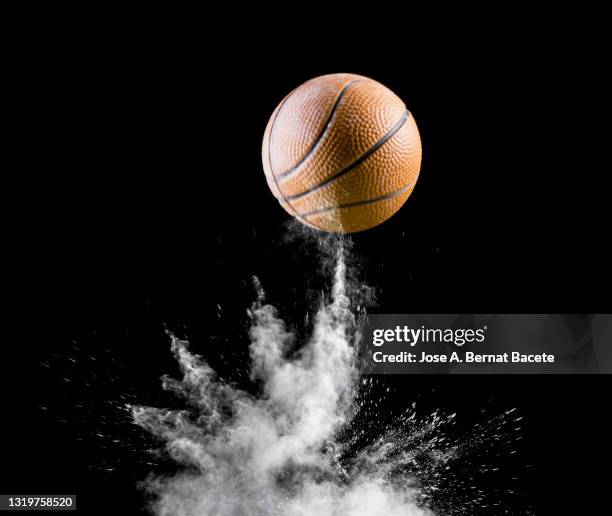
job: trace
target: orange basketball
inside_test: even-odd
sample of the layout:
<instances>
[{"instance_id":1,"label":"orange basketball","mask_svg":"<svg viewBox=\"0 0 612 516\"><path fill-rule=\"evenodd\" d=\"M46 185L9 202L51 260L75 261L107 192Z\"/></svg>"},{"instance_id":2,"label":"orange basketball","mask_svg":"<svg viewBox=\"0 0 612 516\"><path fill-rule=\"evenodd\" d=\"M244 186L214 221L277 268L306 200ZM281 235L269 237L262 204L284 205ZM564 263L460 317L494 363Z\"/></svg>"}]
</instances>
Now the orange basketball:
<instances>
[{"instance_id":1,"label":"orange basketball","mask_svg":"<svg viewBox=\"0 0 612 516\"><path fill-rule=\"evenodd\" d=\"M265 131L262 148L263 165L268 185L285 210L304 224L328 232L350 233L369 229L385 221L397 212L411 194L419 174L421 159L421 144L417 125L401 99L380 83L362 76L350 74L331 74L309 80L287 95L273 112Z\"/></svg>"}]
</instances>

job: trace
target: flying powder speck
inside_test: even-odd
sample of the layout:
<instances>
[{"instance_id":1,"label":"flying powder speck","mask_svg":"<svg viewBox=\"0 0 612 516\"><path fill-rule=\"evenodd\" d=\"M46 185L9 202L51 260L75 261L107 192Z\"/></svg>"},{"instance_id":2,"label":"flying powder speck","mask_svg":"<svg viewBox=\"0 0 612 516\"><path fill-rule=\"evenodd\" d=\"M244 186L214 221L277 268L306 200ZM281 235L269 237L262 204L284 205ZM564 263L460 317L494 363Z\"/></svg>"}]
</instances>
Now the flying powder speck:
<instances>
[{"instance_id":1,"label":"flying powder speck","mask_svg":"<svg viewBox=\"0 0 612 516\"><path fill-rule=\"evenodd\" d=\"M322 300L315 316L310 337L301 347L274 307L266 303L263 291L257 281L258 297L250 312L251 321L250 336L251 379L262 386L259 395L249 394L222 380L202 358L189 351L187 342L171 335L171 347L183 373L180 379L164 377L163 388L185 399L185 409L175 410L132 405L133 420L139 425L163 441L169 454L183 468L172 476L153 476L146 480L146 488L153 496L152 511L159 516L416 516L435 514L429 500L439 487L441 476L474 439L463 442L445 435L444 426L453 424L454 415L430 414L427 418L417 419L412 408L388 427L382 436L366 443L363 430L358 430L353 418L359 411L374 410L362 398L372 380L360 380L355 342L358 337L358 315L354 309L353 288L360 288L348 279L346 252L341 239L334 249L333 280L330 299ZM471 501L478 503L483 494L472 490ZM480 429L481 439L486 439L485 426Z\"/></svg>"}]
</instances>

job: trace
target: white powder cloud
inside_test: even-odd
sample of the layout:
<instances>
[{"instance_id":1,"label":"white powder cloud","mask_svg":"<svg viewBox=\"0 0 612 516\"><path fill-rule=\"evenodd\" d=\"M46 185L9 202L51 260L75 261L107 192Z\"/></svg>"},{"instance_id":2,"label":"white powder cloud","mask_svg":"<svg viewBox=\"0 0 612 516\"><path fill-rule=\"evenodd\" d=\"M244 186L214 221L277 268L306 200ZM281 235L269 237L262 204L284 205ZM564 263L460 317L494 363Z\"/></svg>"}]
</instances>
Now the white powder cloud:
<instances>
[{"instance_id":1,"label":"white powder cloud","mask_svg":"<svg viewBox=\"0 0 612 516\"><path fill-rule=\"evenodd\" d=\"M182 380L164 378L164 388L184 397L191 410L177 411L140 406L131 408L135 422L163 440L173 458L186 466L185 471L169 478L150 478L147 483L148 489L155 494L154 511L161 516L405 516L429 514L426 509L418 508L415 502L416 491L413 486L392 485L374 471L348 473L339 465L334 454L336 434L347 421L356 390L355 350L351 344L355 327L355 318L350 310L344 257L341 247L336 257L331 301L322 303L316 315L310 340L289 360L287 351L294 345L294 338L274 307L264 303L262 290L252 310L251 344L252 378L262 381L263 391L261 397L254 397L218 380L213 370L200 358L189 351L187 342L171 336L171 346L183 373Z\"/></svg>"},{"instance_id":2,"label":"white powder cloud","mask_svg":"<svg viewBox=\"0 0 612 516\"><path fill-rule=\"evenodd\" d=\"M144 483L153 496L152 511L159 516L429 516L434 512L427 507L453 462L471 447L482 447L484 442L503 443L509 449L519 438L502 431L508 422L518 421L512 409L475 429L475 434L467 438L450 438L443 428L454 423L455 414L445 415L437 411L417 420L414 405L372 442L362 440L364 433L351 428L362 402L356 399L359 383L354 344L358 323L350 308L363 286L355 283L346 267L344 247L336 245L333 260L333 282L330 300L322 302L315 316L310 337L301 347L274 307L265 303L263 291L256 280L258 298L251 310L250 349L252 379L262 384L261 395L254 396L220 380L204 360L189 351L187 342L171 335L171 348L181 368L182 379L163 377L163 388L185 399L185 409L177 410L132 406L133 421L164 441L168 453L184 468L173 476L153 476ZM469 484L469 479L453 478L453 489L471 493L469 499L447 495L443 505L445 514L466 514L487 506L484 492ZM362 379L361 387L372 385L372 379ZM349 459L342 453L350 448Z\"/></svg>"}]
</instances>

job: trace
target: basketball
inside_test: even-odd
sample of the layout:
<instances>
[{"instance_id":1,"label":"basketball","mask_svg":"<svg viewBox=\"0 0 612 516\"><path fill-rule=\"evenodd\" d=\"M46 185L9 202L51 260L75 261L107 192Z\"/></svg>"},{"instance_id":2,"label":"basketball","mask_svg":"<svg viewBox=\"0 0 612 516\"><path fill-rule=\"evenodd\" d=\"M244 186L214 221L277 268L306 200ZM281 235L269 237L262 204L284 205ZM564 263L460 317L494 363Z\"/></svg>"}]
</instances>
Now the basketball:
<instances>
[{"instance_id":1,"label":"basketball","mask_svg":"<svg viewBox=\"0 0 612 516\"><path fill-rule=\"evenodd\" d=\"M419 174L421 161L421 141L416 123L402 100L385 86L364 76L343 73L326 75L309 80L288 94L275 109L266 127L262 147L262 161L267 182L273 194L288 213L304 224L326 232L351 233L366 230L382 223L396 213L412 193Z\"/></svg>"}]
</instances>

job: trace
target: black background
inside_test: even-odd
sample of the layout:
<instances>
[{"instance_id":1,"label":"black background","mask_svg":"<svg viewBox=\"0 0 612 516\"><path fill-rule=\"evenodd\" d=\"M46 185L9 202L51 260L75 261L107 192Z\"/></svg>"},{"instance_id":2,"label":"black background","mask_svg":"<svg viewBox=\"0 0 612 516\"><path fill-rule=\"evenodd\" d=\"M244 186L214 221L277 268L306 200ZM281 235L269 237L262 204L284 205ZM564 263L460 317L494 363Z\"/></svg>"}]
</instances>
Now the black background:
<instances>
[{"instance_id":1,"label":"black background","mask_svg":"<svg viewBox=\"0 0 612 516\"><path fill-rule=\"evenodd\" d=\"M276 25L274 32L254 23L251 32L224 23L214 36L210 18L202 27L136 17L127 22L70 24L48 27L42 15L34 28L27 22L10 47L16 119L8 142L15 154L10 174L15 183L8 191L9 281L17 287L11 300L22 316L9 321L16 336L7 337L3 399L2 493L76 493L83 513L105 512L120 502L126 514L137 514L144 502L135 483L160 466L146 464L146 449L154 444L130 422L122 403L171 404L160 392L159 376L176 372L164 329L186 336L220 373L244 382L247 320L245 310L255 298L249 278L259 276L271 300L299 331L318 289L326 288L315 253L288 239L288 218L267 189L260 161L260 143L269 115L285 94L303 81L323 73L350 72L371 76L394 90L407 104L420 128L425 158L415 191L400 212L382 226L352 237L363 280L377 289L376 312L469 313L583 313L610 312L609 197L601 179L606 172L594 156L602 140L594 120L599 117L593 94L601 71L592 50L598 42L581 39L580 44L563 27L549 36L530 26L497 27L416 33L414 20L400 31L375 23L382 36L366 30L367 16L352 30L332 38L325 23L307 32L300 26ZM594 376L393 377L393 390L385 409L391 413L419 399L455 412L467 429L485 404L492 414L516 406L529 425L519 458L507 461L508 473L494 488L518 471L520 496L508 499L507 513L524 514L527 506L537 514L601 514L599 503L609 463L608 379Z\"/></svg>"}]
</instances>

